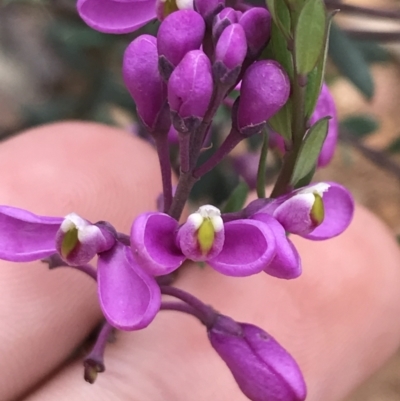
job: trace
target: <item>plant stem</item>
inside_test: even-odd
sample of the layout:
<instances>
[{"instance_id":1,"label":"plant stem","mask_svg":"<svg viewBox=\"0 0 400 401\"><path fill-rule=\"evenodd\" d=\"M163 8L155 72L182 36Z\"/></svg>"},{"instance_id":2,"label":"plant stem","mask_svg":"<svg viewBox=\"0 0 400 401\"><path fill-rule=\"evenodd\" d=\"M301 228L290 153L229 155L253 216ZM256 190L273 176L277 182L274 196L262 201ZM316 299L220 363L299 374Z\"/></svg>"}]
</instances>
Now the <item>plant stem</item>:
<instances>
[{"instance_id":1,"label":"plant stem","mask_svg":"<svg viewBox=\"0 0 400 401\"><path fill-rule=\"evenodd\" d=\"M162 302L161 305L160 310L166 310L182 312L190 315L193 316L199 320L203 323L203 318L202 314L197 311L198 310L185 303L181 302L169 302L165 301L167 302Z\"/></svg>"},{"instance_id":2,"label":"plant stem","mask_svg":"<svg viewBox=\"0 0 400 401\"><path fill-rule=\"evenodd\" d=\"M169 151L168 135L160 134L162 135L156 135L155 138L156 147L160 166L162 181L163 190L164 212L168 211L171 206L172 202L172 186L171 165Z\"/></svg>"},{"instance_id":3,"label":"plant stem","mask_svg":"<svg viewBox=\"0 0 400 401\"><path fill-rule=\"evenodd\" d=\"M257 194L258 198L265 198L266 196L265 190L266 172L266 160L268 149L268 132L266 128L265 127L263 134L263 142L261 150L260 157L257 174Z\"/></svg>"},{"instance_id":4,"label":"plant stem","mask_svg":"<svg viewBox=\"0 0 400 401\"><path fill-rule=\"evenodd\" d=\"M211 307L206 305L197 298L190 294L182 290L175 287L169 286L160 286L161 293L165 295L169 295L179 299L187 304L192 308L196 310L199 316L197 316L206 327L211 327L215 321L215 320L218 315Z\"/></svg>"},{"instance_id":5,"label":"plant stem","mask_svg":"<svg viewBox=\"0 0 400 401\"><path fill-rule=\"evenodd\" d=\"M219 148L214 152L210 158L195 170L194 169L193 176L198 178L204 175L210 171L226 157L239 142L241 142L244 138L236 129L232 128L225 140Z\"/></svg>"}]
</instances>

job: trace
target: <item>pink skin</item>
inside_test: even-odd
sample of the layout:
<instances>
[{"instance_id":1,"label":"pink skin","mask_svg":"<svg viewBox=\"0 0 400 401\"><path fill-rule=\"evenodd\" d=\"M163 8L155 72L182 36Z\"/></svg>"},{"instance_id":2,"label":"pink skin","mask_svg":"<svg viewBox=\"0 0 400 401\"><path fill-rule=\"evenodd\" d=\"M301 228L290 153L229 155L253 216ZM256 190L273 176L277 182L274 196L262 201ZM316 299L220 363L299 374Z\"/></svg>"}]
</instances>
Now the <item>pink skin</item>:
<instances>
[{"instance_id":1,"label":"pink skin","mask_svg":"<svg viewBox=\"0 0 400 401\"><path fill-rule=\"evenodd\" d=\"M204 330L194 319L174 313L163 312L146 330L134 333L119 333L117 342L106 349L106 372L100 375L95 385L90 386L83 381L81 360L70 362L60 368L101 318L94 283L76 271L61 269L50 272L40 263L24 264L1 262L0 277L0 400L5 401L20 399L27 401L60 401L106 399L111 393L113 401L183 401L224 400L245 401L229 372L208 343ZM382 364L398 348L400 335L400 253L391 233L376 217L361 207L357 207L353 224L343 235L328 241L314 242L292 236L303 260L303 276L293 281L279 280L264 274L246 278L225 277L210 269L184 268L177 282L180 287L190 291L225 314L263 327L292 353L303 369L309 390L307 401L338 401ZM44 215L64 215L73 210L92 221L108 219L120 230L128 232L134 216L154 205L161 186L156 155L149 145L118 130L93 124L63 123L38 128L25 135L18 136L0 145L0 169L13 172L0 175L0 203L14 205Z\"/></svg>"}]
</instances>

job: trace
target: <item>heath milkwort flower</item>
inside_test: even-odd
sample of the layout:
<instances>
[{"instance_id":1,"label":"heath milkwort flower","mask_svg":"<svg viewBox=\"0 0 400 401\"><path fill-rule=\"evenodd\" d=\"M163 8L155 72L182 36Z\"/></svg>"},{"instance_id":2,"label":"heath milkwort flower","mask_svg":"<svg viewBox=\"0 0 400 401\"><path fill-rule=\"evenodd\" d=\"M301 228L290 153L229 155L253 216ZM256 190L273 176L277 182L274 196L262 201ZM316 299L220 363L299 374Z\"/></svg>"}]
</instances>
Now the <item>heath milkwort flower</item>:
<instances>
[{"instance_id":1,"label":"heath milkwort flower","mask_svg":"<svg viewBox=\"0 0 400 401\"><path fill-rule=\"evenodd\" d=\"M212 326L208 328L208 336L212 346L226 364L231 371L242 392L252 401L303 401L306 396L306 386L299 367L293 358L273 337L257 326L245 323L239 323L226 316L219 315Z\"/></svg>"},{"instance_id":2,"label":"heath milkwort flower","mask_svg":"<svg viewBox=\"0 0 400 401\"><path fill-rule=\"evenodd\" d=\"M212 27L212 34L214 42L216 43L221 35L225 28L234 23L237 23L239 18L242 13L239 11L237 11L230 7L226 7L219 13L214 17Z\"/></svg>"},{"instance_id":3,"label":"heath milkwort flower","mask_svg":"<svg viewBox=\"0 0 400 401\"><path fill-rule=\"evenodd\" d=\"M152 321L159 309L161 301L160 289L154 278L143 270L135 261L129 248L118 240L117 233L110 224L103 222L93 224L73 213L68 215L64 218L39 216L22 209L5 206L0 206L0 259L17 262L27 262L45 259L57 253L68 266L78 266L88 263L94 256L98 255L97 277L99 301L104 315L111 325L122 330L134 330L144 328Z\"/></svg>"},{"instance_id":4,"label":"heath milkwort flower","mask_svg":"<svg viewBox=\"0 0 400 401\"><path fill-rule=\"evenodd\" d=\"M288 232L299 235L312 240L322 240L331 238L340 234L347 228L351 221L354 211L354 201L349 191L339 184L331 182L322 182L301 188L281 197L274 199L258 210L259 213L267 213L273 216L284 228Z\"/></svg>"},{"instance_id":5,"label":"heath milkwort flower","mask_svg":"<svg viewBox=\"0 0 400 401\"><path fill-rule=\"evenodd\" d=\"M227 222L223 222L220 211L216 207L209 205L204 205L197 212L190 215L181 227L176 220L163 213L146 213L137 217L132 226L131 235L131 245L134 256L142 268L152 275L165 275L175 270L187 259L195 261L206 261L212 267L220 273L231 276L246 276L258 273L262 271L274 276L288 279L296 277L301 273L300 261L297 252L285 235L284 230L274 218L266 214L265 219L259 218L239 219Z\"/></svg>"},{"instance_id":6,"label":"heath milkwort flower","mask_svg":"<svg viewBox=\"0 0 400 401\"><path fill-rule=\"evenodd\" d=\"M173 70L180 62L188 51L200 49L205 33L205 23L202 17L196 12L192 10L181 10L170 14L161 24L157 36L157 46L159 58L159 66L160 72L164 79L168 80Z\"/></svg>"}]
</instances>

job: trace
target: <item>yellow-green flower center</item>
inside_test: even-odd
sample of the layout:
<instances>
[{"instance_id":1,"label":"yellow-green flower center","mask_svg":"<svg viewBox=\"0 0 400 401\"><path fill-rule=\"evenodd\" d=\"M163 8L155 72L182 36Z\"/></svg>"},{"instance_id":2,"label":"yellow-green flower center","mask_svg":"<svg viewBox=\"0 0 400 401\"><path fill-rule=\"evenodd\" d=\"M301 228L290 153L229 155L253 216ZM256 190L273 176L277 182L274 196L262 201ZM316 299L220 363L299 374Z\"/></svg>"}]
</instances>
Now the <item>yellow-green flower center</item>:
<instances>
[{"instance_id":1,"label":"yellow-green flower center","mask_svg":"<svg viewBox=\"0 0 400 401\"><path fill-rule=\"evenodd\" d=\"M78 230L75 226L66 232L61 245L61 255L66 258L70 253L76 246L78 243Z\"/></svg>"},{"instance_id":2,"label":"yellow-green flower center","mask_svg":"<svg viewBox=\"0 0 400 401\"><path fill-rule=\"evenodd\" d=\"M179 9L176 3L176 0L166 0L164 4L163 15L164 13L164 18L168 16L170 14L178 10Z\"/></svg>"},{"instance_id":3,"label":"yellow-green flower center","mask_svg":"<svg viewBox=\"0 0 400 401\"><path fill-rule=\"evenodd\" d=\"M315 198L315 200L310 212L310 217L314 224L319 225L323 222L324 218L324 206L322 198L318 193L314 192L313 194Z\"/></svg>"},{"instance_id":4,"label":"yellow-green flower center","mask_svg":"<svg viewBox=\"0 0 400 401\"><path fill-rule=\"evenodd\" d=\"M197 234L198 242L201 250L203 254L207 254L210 250L212 247L215 237L215 231L211 219L207 218L206 217L198 229Z\"/></svg>"}]
</instances>

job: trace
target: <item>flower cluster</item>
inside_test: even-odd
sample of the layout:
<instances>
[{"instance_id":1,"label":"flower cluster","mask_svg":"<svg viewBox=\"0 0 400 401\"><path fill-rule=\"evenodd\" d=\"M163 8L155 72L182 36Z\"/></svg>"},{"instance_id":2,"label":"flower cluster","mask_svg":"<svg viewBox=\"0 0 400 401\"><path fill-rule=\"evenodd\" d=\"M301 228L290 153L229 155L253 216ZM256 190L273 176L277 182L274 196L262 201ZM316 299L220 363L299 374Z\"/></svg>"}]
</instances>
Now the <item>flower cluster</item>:
<instances>
[{"instance_id":1,"label":"flower cluster","mask_svg":"<svg viewBox=\"0 0 400 401\"><path fill-rule=\"evenodd\" d=\"M108 222L93 223L73 213L63 218L38 216L27 211L7 206L0 206L0 259L12 261L46 260L51 268L69 266L87 273L97 281L99 302L105 319L104 327L93 350L85 360L85 378L92 383L104 367L102 357L107 337L111 329L130 330L142 329L150 324L160 310L168 309L186 311L199 319L206 327L211 344L226 363L244 394L252 400L287 401L305 400L306 391L304 381L296 362L273 338L256 326L237 322L216 312L189 294L165 284L166 278L186 261L205 262L218 272L227 276L241 277L263 273L282 279L293 279L301 275L301 258L288 234L295 234L311 240L325 240L341 234L351 222L354 206L352 196L341 185L331 182L302 185L287 181L279 193L270 198L260 197L243 208L226 214L213 205L203 205L183 222L179 222L190 192L196 181L211 170L239 143L252 136L261 135L273 117L286 105L291 93L292 79L276 60L259 59L270 39L272 17L267 9L259 7L225 7L223 0L163 1L78 0L78 9L81 16L90 26L103 32L118 33L131 32L157 16L162 21L156 36L147 34L138 36L127 48L123 60L123 79L136 104L138 116L154 142L159 157L163 188L159 211L142 213L133 221L130 235L120 233ZM240 93L231 108L232 130L210 158L199 166L198 160L217 110L236 88ZM309 124L313 124L330 115L329 132L317 162L324 166L332 156L337 136L336 112L332 98L324 84ZM171 139L179 144L180 177L176 190L172 189L169 147ZM276 133L275 146L285 152L288 144ZM163 301L162 293L180 299L180 304ZM88 264L97 257L97 270ZM303 142L311 133L311 129L299 138Z\"/></svg>"}]
</instances>

